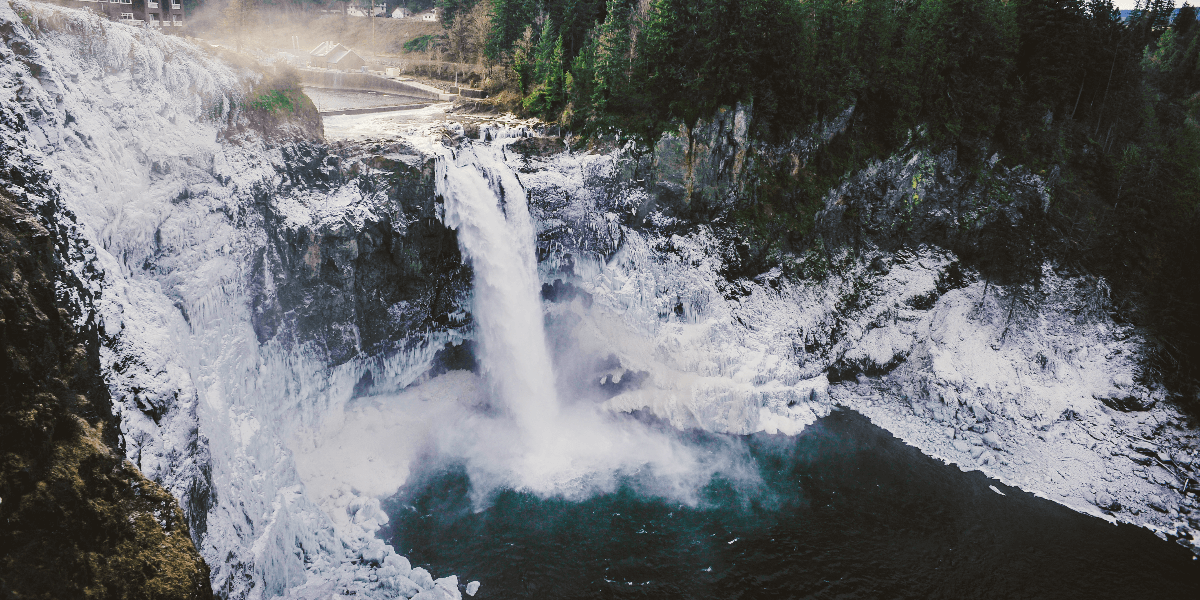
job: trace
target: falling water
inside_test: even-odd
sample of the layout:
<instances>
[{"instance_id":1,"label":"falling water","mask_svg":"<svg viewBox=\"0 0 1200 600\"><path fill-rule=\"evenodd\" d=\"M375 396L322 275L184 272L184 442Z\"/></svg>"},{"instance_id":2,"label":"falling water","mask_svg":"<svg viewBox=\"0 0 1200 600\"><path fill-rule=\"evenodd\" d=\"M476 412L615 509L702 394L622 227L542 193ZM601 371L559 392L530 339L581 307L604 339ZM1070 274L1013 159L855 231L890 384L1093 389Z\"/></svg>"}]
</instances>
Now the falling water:
<instances>
[{"instance_id":1,"label":"falling water","mask_svg":"<svg viewBox=\"0 0 1200 600\"><path fill-rule=\"evenodd\" d=\"M740 451L701 452L640 422L578 402L560 404L545 332L534 244L535 234L523 187L502 157L505 145L522 132L510 129L485 131L487 142L467 143L455 149L442 148L437 163L437 192L444 200L444 223L458 232L459 245L474 271L473 313L476 321L477 358L485 377L515 423L515 429L478 414L460 421L442 450L459 455L467 466L476 503L484 503L492 489L520 489L538 494L582 498L596 492L616 490L627 473L655 474L646 484L662 496L694 502L698 492L718 469L741 481Z\"/></svg>"},{"instance_id":2,"label":"falling water","mask_svg":"<svg viewBox=\"0 0 1200 600\"><path fill-rule=\"evenodd\" d=\"M446 150L437 162L437 192L444 200L446 225L457 230L460 247L472 265L475 277L473 311L477 326L481 367L499 396L525 432L533 435L551 430L558 411L553 372L546 343L534 249L534 231L526 200L526 193L515 175L503 162L501 147L479 143Z\"/></svg>"}]
</instances>

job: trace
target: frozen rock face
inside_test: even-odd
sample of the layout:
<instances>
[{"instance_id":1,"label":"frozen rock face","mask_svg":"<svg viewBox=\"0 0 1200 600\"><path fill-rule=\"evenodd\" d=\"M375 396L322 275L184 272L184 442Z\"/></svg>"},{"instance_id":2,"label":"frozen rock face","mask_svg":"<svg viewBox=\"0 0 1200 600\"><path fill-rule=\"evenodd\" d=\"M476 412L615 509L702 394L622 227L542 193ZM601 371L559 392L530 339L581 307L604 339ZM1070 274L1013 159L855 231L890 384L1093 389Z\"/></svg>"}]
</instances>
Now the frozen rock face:
<instances>
[{"instance_id":1,"label":"frozen rock face","mask_svg":"<svg viewBox=\"0 0 1200 600\"><path fill-rule=\"evenodd\" d=\"M323 147L286 148L279 179L256 193L268 241L253 258L251 281L255 331L260 344L274 340L286 345L312 345L331 365L341 365L364 349L372 350L405 337L411 332L464 325L457 303L469 290L470 273L461 258L454 233L439 221L435 204L432 158L403 143L344 145L328 150Z\"/></svg>"},{"instance_id":2,"label":"frozen rock face","mask_svg":"<svg viewBox=\"0 0 1200 600\"><path fill-rule=\"evenodd\" d=\"M784 258L784 267L745 279L730 277L729 231L691 221L645 179L646 160L622 154L509 155L541 224L542 269L552 341L583 359L558 365L561 375L599 382L597 394L615 410L647 410L679 426L740 433L763 430L789 432L838 405L850 406L933 456L985 472L1085 512L1144 525L1194 545L1195 475L1190 463L1197 450L1197 431L1166 401L1163 390L1137 382L1144 342L1133 328L1113 322L1104 280L1062 271L1051 261L1004 249L1022 237L1022 215L1044 209L1046 184L1040 177L990 161L990 170L970 185L953 157L912 150L853 175L831 193L818 222L828 253ZM971 264L1010 261L1014 267L989 279L959 257L971 257ZM730 154L706 150L702 160Z\"/></svg>"},{"instance_id":3,"label":"frozen rock face","mask_svg":"<svg viewBox=\"0 0 1200 600\"><path fill-rule=\"evenodd\" d=\"M66 210L38 156L23 145L26 128L5 98L12 86L4 86L0 96L0 212L0 499L0 581L8 597L73 598L104 593L114 596L184 599L211 598L209 571L189 535L188 522L174 497L123 459L118 438L119 429L100 368L95 303L100 274L86 263L95 255L81 238L72 214ZM19 31L5 30L1 19L0 81L10 81L11 47L32 50ZM69 263L85 267L74 273L63 267Z\"/></svg>"},{"instance_id":4,"label":"frozen rock face","mask_svg":"<svg viewBox=\"0 0 1200 600\"><path fill-rule=\"evenodd\" d=\"M403 387L425 372L465 318L455 304L469 277L461 272L454 235L439 225L424 156L403 148L332 150L303 139L309 114L298 114L289 136L264 138L241 110L247 92L264 74L237 68L181 39L101 19L82 11L26 2L0 6L0 25L14 60L4 62L4 134L49 172L49 184L61 190L63 207L78 216L81 244L95 254L62 256L76 274L92 269L99 338L99 363L120 424L120 441L133 464L179 499L197 546L212 568L212 589L222 597L321 596L345 592L367 597L413 596L429 586L407 587L390 548L372 545L374 531L386 520L375 500L347 491L319 505L306 495L292 456L314 432L339 426L340 407L357 392Z\"/></svg>"}]
</instances>

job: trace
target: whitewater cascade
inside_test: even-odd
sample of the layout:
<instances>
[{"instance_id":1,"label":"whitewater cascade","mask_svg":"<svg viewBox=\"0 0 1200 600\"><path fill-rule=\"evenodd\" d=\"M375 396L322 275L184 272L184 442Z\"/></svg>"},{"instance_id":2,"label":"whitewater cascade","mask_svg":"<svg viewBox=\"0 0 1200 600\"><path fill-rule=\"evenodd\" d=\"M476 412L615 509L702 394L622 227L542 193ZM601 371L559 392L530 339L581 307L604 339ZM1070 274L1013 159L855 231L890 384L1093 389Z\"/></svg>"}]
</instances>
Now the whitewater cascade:
<instances>
[{"instance_id":1,"label":"whitewater cascade","mask_svg":"<svg viewBox=\"0 0 1200 600\"><path fill-rule=\"evenodd\" d=\"M534 245L535 234L527 203L526 193L516 176L503 160L503 146L481 144L445 150L437 161L437 194L444 199L444 224L457 231L460 248L471 262L474 272L474 292L473 313L478 325L479 356L481 368L525 434L536 436L551 431L558 412L554 375L546 342Z\"/></svg>"}]
</instances>

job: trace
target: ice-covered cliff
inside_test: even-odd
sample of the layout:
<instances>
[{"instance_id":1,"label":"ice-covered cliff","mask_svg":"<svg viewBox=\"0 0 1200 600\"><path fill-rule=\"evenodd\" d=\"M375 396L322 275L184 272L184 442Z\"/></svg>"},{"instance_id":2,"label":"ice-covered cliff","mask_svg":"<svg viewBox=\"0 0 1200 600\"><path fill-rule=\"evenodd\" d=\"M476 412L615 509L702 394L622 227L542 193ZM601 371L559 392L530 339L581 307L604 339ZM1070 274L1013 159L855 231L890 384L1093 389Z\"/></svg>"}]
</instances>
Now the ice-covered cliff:
<instances>
[{"instance_id":1,"label":"ice-covered cliff","mask_svg":"<svg viewBox=\"0 0 1200 600\"><path fill-rule=\"evenodd\" d=\"M1132 326L1113 321L1105 281L1034 256L1023 220L1049 203L1045 178L991 161L983 173L967 174L951 152L936 155L915 147L844 178L816 218L817 251L779 257L778 267L752 276L740 275L746 260L729 217L758 161L780 170L802 164L814 148L838 133L835 122L785 146L763 147L747 137L750 110L739 106L692 130L660 141L653 161L626 153L510 153L540 219L547 298L558 302L549 311L566 338L592 353L615 410L648 409L680 426L732 432L793 431L836 405L852 407L926 453L998 478L1096 516L1141 524L1196 548L1198 433L1188 417L1166 401L1166 391L1139 376L1146 343ZM991 265L991 277L963 264Z\"/></svg>"},{"instance_id":2,"label":"ice-covered cliff","mask_svg":"<svg viewBox=\"0 0 1200 600\"><path fill-rule=\"evenodd\" d=\"M15 1L0 8L7 59L0 70L6 113L27 127L5 126L3 133L40 163L79 222L81 244L95 255L62 257L76 273L91 269L101 336L100 364L120 420L121 438L128 459L179 499L211 572L214 591L225 597L269 597L289 592L303 596L343 591L382 596L444 588L450 597L459 594L451 579L440 583L372 540L374 530L384 519L376 500L343 493L337 519L305 495L289 449L311 431L322 430L370 370L375 388L401 387L425 370L448 339L461 268L452 236L432 216L432 194L402 186L363 187L351 166L319 142L312 108L297 102L289 115L255 113L254 93L273 73L236 65L186 40L110 21L82 11ZM424 159L399 147L375 165L411 173L419 189ZM367 360L357 353L364 346L375 349Z\"/></svg>"}]
</instances>

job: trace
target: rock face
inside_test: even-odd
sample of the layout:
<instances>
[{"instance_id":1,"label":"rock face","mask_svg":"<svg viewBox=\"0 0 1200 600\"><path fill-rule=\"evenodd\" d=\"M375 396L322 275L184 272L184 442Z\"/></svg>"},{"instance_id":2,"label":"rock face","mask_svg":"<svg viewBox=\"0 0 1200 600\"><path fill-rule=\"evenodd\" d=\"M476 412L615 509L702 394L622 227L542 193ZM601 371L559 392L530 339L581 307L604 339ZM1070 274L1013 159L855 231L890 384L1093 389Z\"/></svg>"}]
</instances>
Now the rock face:
<instances>
[{"instance_id":1,"label":"rock face","mask_svg":"<svg viewBox=\"0 0 1200 600\"><path fill-rule=\"evenodd\" d=\"M265 114L253 106L255 90L276 85L268 74L174 36L105 20L83 11L20 0L0 6L0 109L6 178L36 180L57 203L36 203L38 220L54 234L78 217L77 250L56 249L61 268L84 286L59 285L67 305L91 302L96 317L74 321L93 341L88 369L100 397L87 392L94 410L82 439L103 433L118 455L81 462L84 493L134 485L146 503L178 498L183 514L164 504L152 510L173 544L194 543L212 568L202 588L230 598L277 595L309 584L299 595L327 597L335 592L389 598L407 588L399 570L360 560L364 548L390 565L395 552L370 545L383 520L377 500L346 492L330 502L328 511L306 496L291 454L317 431L336 424L342 406L355 395L404 386L431 369L446 342L460 341L469 316L458 307L471 276L458 259L455 237L439 223L426 157L408 147L328 147L320 142L319 122L301 101L293 112ZM154 565L132 562L147 569L122 578L131 591L150 578L158 595L168 596L172 585L158 581ZM122 453L134 466L109 470L112 486L94 477L90 467L120 466ZM98 547L94 565L122 554L112 548ZM18 510L7 491L0 495L0 511ZM179 583L189 572L161 569ZM126 521L147 536L139 517ZM67 590L52 597L80 596Z\"/></svg>"},{"instance_id":2,"label":"rock face","mask_svg":"<svg viewBox=\"0 0 1200 600\"><path fill-rule=\"evenodd\" d=\"M1104 280L1057 264L1036 223L1046 207L1052 173L1042 177L993 157L977 170L963 169L955 154L912 147L849 175L827 195L813 227L816 249L799 256L780 255L775 269L749 270L731 216L755 176L755 161L802 161L840 129L836 122L805 139L772 148L746 137L748 109L738 106L695 128L659 141L654 159L620 152L512 156L539 220L544 288L549 336L564 349L572 338L596 354L577 377L601 382L599 394L613 410L646 410L679 426L734 432L790 430L835 405L850 406L925 452L1039 492L1074 509L1145 525L1195 547L1196 534L1182 516L1200 508L1187 483L1198 479L1192 458L1200 448L1200 432L1165 399L1166 391L1137 377L1147 345L1134 327L1115 321ZM1164 497L1181 497L1178 508Z\"/></svg>"},{"instance_id":3,"label":"rock face","mask_svg":"<svg viewBox=\"0 0 1200 600\"><path fill-rule=\"evenodd\" d=\"M319 349L330 365L341 365L361 351L374 352L381 343L399 341L412 332L464 325L458 302L469 292L470 270L463 264L454 233L438 219L431 158L404 144L386 144L344 144L334 148L306 145L289 147L282 161L280 176L272 187L259 191L255 208L260 211L268 243L256 251L252 272L254 327L259 343L274 341L287 345L307 345ZM303 197L321 198L321 204L304 205ZM270 199L289 195L300 202L278 202ZM322 196L334 195L331 207Z\"/></svg>"},{"instance_id":4,"label":"rock face","mask_svg":"<svg viewBox=\"0 0 1200 600\"><path fill-rule=\"evenodd\" d=\"M122 457L108 391L100 374L99 340L91 291L62 266L64 260L83 253L74 224L59 202L47 176L23 163L21 149L0 145L0 391L0 594L6 597L39 598L105 597L110 598L211 598L209 570L192 543L187 520L174 498ZM13 127L14 113L0 105L0 120Z\"/></svg>"}]
</instances>

